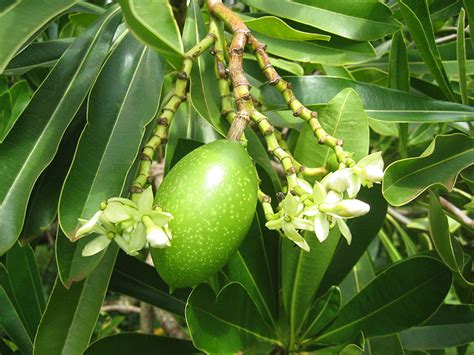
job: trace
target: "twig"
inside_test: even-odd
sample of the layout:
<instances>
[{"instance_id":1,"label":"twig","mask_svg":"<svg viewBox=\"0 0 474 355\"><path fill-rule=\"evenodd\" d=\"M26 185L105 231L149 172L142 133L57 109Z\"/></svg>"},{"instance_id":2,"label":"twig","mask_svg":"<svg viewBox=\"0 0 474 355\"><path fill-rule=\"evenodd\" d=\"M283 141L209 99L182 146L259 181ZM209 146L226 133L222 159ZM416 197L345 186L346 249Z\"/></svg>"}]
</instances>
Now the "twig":
<instances>
[{"instance_id":1,"label":"twig","mask_svg":"<svg viewBox=\"0 0 474 355\"><path fill-rule=\"evenodd\" d=\"M464 224L470 227L474 227L474 220L472 219L456 206L441 196L439 199L442 207L449 212L451 212L454 216L455 217Z\"/></svg>"},{"instance_id":2,"label":"twig","mask_svg":"<svg viewBox=\"0 0 474 355\"><path fill-rule=\"evenodd\" d=\"M111 312L130 313L135 313L140 314L141 310L140 307L129 305L114 304L112 305L106 305L101 307L101 312Z\"/></svg>"}]
</instances>

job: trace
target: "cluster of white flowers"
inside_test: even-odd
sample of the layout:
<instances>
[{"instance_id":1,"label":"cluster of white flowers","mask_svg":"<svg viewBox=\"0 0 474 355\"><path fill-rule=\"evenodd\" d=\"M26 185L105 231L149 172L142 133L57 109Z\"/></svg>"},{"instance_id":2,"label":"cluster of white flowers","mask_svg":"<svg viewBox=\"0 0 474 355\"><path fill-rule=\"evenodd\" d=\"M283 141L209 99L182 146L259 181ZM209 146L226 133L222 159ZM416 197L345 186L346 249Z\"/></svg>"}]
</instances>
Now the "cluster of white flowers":
<instances>
[{"instance_id":1,"label":"cluster of white flowers","mask_svg":"<svg viewBox=\"0 0 474 355\"><path fill-rule=\"evenodd\" d=\"M106 249L113 239L128 255L135 255L148 244L150 246L156 248L163 248L169 246L171 241L172 237L168 224L173 217L171 214L163 211L158 207L153 207L154 198L151 186L142 193L136 203L126 198L111 198L102 204L101 209L95 213L91 219L87 220L79 219L82 225L77 231L75 237L76 240L85 236L94 233L98 235L86 245L82 251L82 256L90 256Z\"/></svg>"},{"instance_id":2,"label":"cluster of white flowers","mask_svg":"<svg viewBox=\"0 0 474 355\"><path fill-rule=\"evenodd\" d=\"M320 242L327 239L330 229L336 225L349 244L353 238L345 220L363 215L369 212L370 206L364 202L354 199L362 186L372 187L374 183L382 182L384 162L379 151L361 159L354 167L341 169L331 173L324 177L321 182L317 182L312 186L303 180L299 180L300 187L308 194L312 196L312 201L306 199L304 204L299 197L288 193L280 205L279 211L275 214L275 218L266 223L266 227L272 230L278 230L304 250L309 251L309 246L298 230L313 231Z\"/></svg>"}]
</instances>

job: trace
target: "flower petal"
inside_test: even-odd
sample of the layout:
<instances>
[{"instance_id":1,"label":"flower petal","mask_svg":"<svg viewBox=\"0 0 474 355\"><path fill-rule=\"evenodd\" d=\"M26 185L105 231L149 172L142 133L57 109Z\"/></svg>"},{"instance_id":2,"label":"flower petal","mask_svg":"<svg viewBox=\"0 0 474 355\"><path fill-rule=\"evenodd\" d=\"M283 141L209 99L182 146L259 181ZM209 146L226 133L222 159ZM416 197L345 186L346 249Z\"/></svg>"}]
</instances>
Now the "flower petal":
<instances>
[{"instance_id":1,"label":"flower petal","mask_svg":"<svg viewBox=\"0 0 474 355\"><path fill-rule=\"evenodd\" d=\"M118 202L112 202L108 204L103 213L105 215L104 216L109 222L114 224L122 222L132 218L132 216L129 211L131 208Z\"/></svg>"},{"instance_id":2,"label":"flower petal","mask_svg":"<svg viewBox=\"0 0 474 355\"><path fill-rule=\"evenodd\" d=\"M87 256L91 256L96 254L107 248L111 241L107 236L102 235L95 238L91 241L85 245L84 249L82 251L82 256L87 257Z\"/></svg>"},{"instance_id":3,"label":"flower petal","mask_svg":"<svg viewBox=\"0 0 474 355\"><path fill-rule=\"evenodd\" d=\"M357 196L358 192L360 191L361 185L361 181L359 176L353 173L349 179L349 186L347 190L347 191L349 198L353 198Z\"/></svg>"},{"instance_id":4,"label":"flower petal","mask_svg":"<svg viewBox=\"0 0 474 355\"><path fill-rule=\"evenodd\" d=\"M290 193L288 193L282 203L283 212L287 215L291 216L292 217L296 217L297 215L300 202L298 197L294 196Z\"/></svg>"},{"instance_id":5,"label":"flower petal","mask_svg":"<svg viewBox=\"0 0 474 355\"><path fill-rule=\"evenodd\" d=\"M321 242L325 241L327 238L329 234L329 222L328 222L326 214L322 213L320 213L314 220L314 229L317 239Z\"/></svg>"},{"instance_id":6,"label":"flower petal","mask_svg":"<svg viewBox=\"0 0 474 355\"><path fill-rule=\"evenodd\" d=\"M147 240L146 239L146 229L143 223L138 223L131 235L129 246L131 252L136 252L144 248L146 244Z\"/></svg>"},{"instance_id":7,"label":"flower petal","mask_svg":"<svg viewBox=\"0 0 474 355\"><path fill-rule=\"evenodd\" d=\"M268 229L273 230L280 230L283 226L283 220L282 218L278 218L278 219L271 220L267 222L266 223L265 225Z\"/></svg>"},{"instance_id":8,"label":"flower petal","mask_svg":"<svg viewBox=\"0 0 474 355\"><path fill-rule=\"evenodd\" d=\"M169 213L155 210L155 211L148 212L147 214L152 220L154 224L161 227L167 224L173 219L173 215Z\"/></svg>"},{"instance_id":9,"label":"flower petal","mask_svg":"<svg viewBox=\"0 0 474 355\"><path fill-rule=\"evenodd\" d=\"M142 213L146 213L152 210L154 199L153 191L151 186L149 186L146 190L141 193L136 203L139 211Z\"/></svg>"},{"instance_id":10,"label":"flower petal","mask_svg":"<svg viewBox=\"0 0 474 355\"><path fill-rule=\"evenodd\" d=\"M314 186L313 189L313 198L315 203L318 204L322 203L325 199L327 194L326 190L322 183L316 181Z\"/></svg>"},{"instance_id":11,"label":"flower petal","mask_svg":"<svg viewBox=\"0 0 474 355\"><path fill-rule=\"evenodd\" d=\"M299 247L306 251L310 250L309 246L306 241L296 230L291 224L287 223L283 225L283 231L286 237L291 240Z\"/></svg>"},{"instance_id":12,"label":"flower petal","mask_svg":"<svg viewBox=\"0 0 474 355\"><path fill-rule=\"evenodd\" d=\"M80 219L81 224L84 220L86 222L77 230L75 235L74 238L76 240L80 238L93 232L94 228L98 222L100 217L102 213L102 211L97 211L93 216L91 219L87 220Z\"/></svg>"},{"instance_id":13,"label":"flower petal","mask_svg":"<svg viewBox=\"0 0 474 355\"><path fill-rule=\"evenodd\" d=\"M352 239L352 235L350 230L345 221L339 218L337 218L336 221L338 227L341 233L344 237L349 245L351 244Z\"/></svg>"},{"instance_id":14,"label":"flower petal","mask_svg":"<svg viewBox=\"0 0 474 355\"><path fill-rule=\"evenodd\" d=\"M314 230L314 226L312 222L308 220L301 218L294 218L291 222L296 229L312 231Z\"/></svg>"}]
</instances>

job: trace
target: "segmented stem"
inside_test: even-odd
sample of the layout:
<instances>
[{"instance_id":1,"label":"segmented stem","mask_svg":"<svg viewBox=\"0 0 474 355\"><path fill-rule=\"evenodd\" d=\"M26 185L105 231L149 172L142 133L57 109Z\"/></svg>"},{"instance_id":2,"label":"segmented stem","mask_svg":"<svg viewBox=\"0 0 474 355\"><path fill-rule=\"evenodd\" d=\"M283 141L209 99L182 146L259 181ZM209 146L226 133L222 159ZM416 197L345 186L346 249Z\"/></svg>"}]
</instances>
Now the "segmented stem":
<instances>
[{"instance_id":1,"label":"segmented stem","mask_svg":"<svg viewBox=\"0 0 474 355\"><path fill-rule=\"evenodd\" d=\"M145 145L142 151L139 165L138 172L130 188L130 197L132 201L136 201L148 182L149 175L154 155L159 146L167 142L168 129L173 119L174 115L182 102L186 100L187 87L189 78L193 64L194 59L212 46L216 39L216 34L211 31L206 37L187 52L185 53L184 57L182 70L178 73L174 92L161 111L161 115L156 120L157 124L153 131L153 135Z\"/></svg>"}]
</instances>

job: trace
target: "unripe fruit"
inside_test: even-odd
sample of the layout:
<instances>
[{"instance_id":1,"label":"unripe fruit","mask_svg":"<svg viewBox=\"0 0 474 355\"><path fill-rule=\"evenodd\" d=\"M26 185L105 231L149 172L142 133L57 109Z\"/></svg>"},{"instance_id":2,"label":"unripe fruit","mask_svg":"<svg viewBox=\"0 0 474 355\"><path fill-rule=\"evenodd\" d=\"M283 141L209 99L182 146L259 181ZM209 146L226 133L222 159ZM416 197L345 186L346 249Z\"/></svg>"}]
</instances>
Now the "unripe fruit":
<instances>
[{"instance_id":1,"label":"unripe fruit","mask_svg":"<svg viewBox=\"0 0 474 355\"><path fill-rule=\"evenodd\" d=\"M172 236L171 246L163 249L152 249L153 260L159 274L172 289L182 287L193 286L206 280L222 268L237 250L251 225L255 211L258 185L255 167L244 148L237 141L218 140L194 150L178 162L165 178L156 195L156 202L163 210L171 213L174 217L170 224Z\"/></svg>"}]
</instances>

